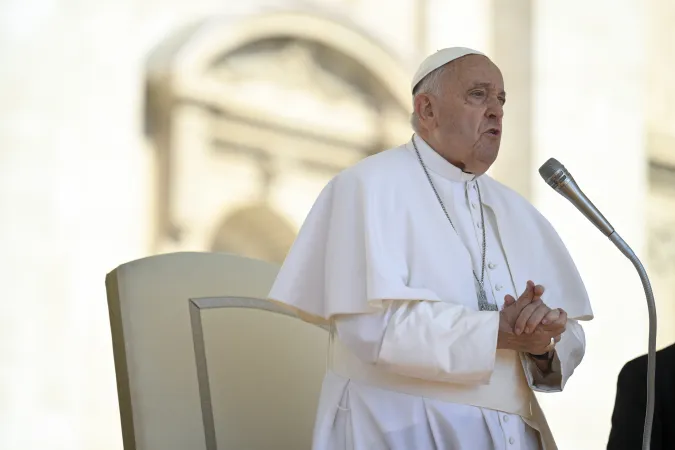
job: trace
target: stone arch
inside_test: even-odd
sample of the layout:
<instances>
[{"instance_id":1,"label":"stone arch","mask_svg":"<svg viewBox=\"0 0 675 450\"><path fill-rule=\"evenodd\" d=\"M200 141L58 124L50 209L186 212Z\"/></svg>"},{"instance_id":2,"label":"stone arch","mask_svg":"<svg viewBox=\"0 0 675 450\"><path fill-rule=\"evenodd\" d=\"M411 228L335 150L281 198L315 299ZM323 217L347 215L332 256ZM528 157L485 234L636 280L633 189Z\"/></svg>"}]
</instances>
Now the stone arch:
<instances>
[{"instance_id":1,"label":"stone arch","mask_svg":"<svg viewBox=\"0 0 675 450\"><path fill-rule=\"evenodd\" d=\"M251 17L246 19L225 17L207 20L188 27L177 33L153 51L148 61L148 79L150 84L162 84L164 89L172 91L177 96L182 89L190 91L195 79L200 79L214 61L224 54L245 46L246 44L280 36L286 36L318 42L343 53L356 61L374 75L402 106L406 107L410 101L408 74L400 62L364 32L353 27L315 15L300 13L274 13Z\"/></svg>"},{"instance_id":2,"label":"stone arch","mask_svg":"<svg viewBox=\"0 0 675 450\"><path fill-rule=\"evenodd\" d=\"M256 204L241 208L226 216L217 228L210 247L211 251L231 253L280 264L284 259L295 238L295 234L292 225L265 204Z\"/></svg>"},{"instance_id":3,"label":"stone arch","mask_svg":"<svg viewBox=\"0 0 675 450\"><path fill-rule=\"evenodd\" d=\"M204 21L177 33L153 51L148 60L146 86L146 133L156 153L156 251L167 251L209 246L208 233L223 209L227 210L234 200L267 203L286 214L298 218L302 213L284 210L292 198L275 195L275 191L292 191L308 197L297 201L305 205L318 193L315 188L340 170L375 152L398 144L409 137L409 98L406 70L384 48L364 33L345 25L316 15L293 13L276 13L245 18L220 18ZM187 198L189 192L209 191L203 207L212 211L201 210ZM306 190L291 186L294 176L313 188ZM236 189L242 197L233 200L232 193ZM280 186L284 175L287 186ZM248 173L244 181L239 173Z\"/></svg>"}]
</instances>

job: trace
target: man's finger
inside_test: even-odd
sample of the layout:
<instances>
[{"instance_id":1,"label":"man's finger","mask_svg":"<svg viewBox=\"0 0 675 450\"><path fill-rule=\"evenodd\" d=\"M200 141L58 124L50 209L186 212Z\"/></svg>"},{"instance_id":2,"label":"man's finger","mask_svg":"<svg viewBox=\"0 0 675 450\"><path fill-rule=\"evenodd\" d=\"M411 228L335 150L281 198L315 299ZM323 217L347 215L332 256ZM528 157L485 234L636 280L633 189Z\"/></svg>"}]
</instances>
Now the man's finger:
<instances>
[{"instance_id":1,"label":"man's finger","mask_svg":"<svg viewBox=\"0 0 675 450\"><path fill-rule=\"evenodd\" d=\"M542 301L538 301L529 304L523 308L521 312L514 325L514 330L516 335L520 335L523 331L527 322L534 311L538 308Z\"/></svg>"},{"instance_id":2,"label":"man's finger","mask_svg":"<svg viewBox=\"0 0 675 450\"><path fill-rule=\"evenodd\" d=\"M507 295L504 297L504 301L503 308L513 305L517 301L511 295Z\"/></svg>"},{"instance_id":3,"label":"man's finger","mask_svg":"<svg viewBox=\"0 0 675 450\"><path fill-rule=\"evenodd\" d=\"M524 330L526 334L531 334L536 328L544 318L551 310L542 302L534 311L530 317L526 322Z\"/></svg>"},{"instance_id":4,"label":"man's finger","mask_svg":"<svg viewBox=\"0 0 675 450\"><path fill-rule=\"evenodd\" d=\"M534 298L541 297L543 296L545 289L545 287L541 285L536 285L534 288Z\"/></svg>"},{"instance_id":5,"label":"man's finger","mask_svg":"<svg viewBox=\"0 0 675 450\"><path fill-rule=\"evenodd\" d=\"M531 303L534 297L534 283L531 281L527 281L526 287L524 291L521 295L516 302L521 308Z\"/></svg>"},{"instance_id":6,"label":"man's finger","mask_svg":"<svg viewBox=\"0 0 675 450\"><path fill-rule=\"evenodd\" d=\"M558 308L558 309L560 312L558 319L554 322L557 324L562 325L566 325L568 317L567 318L567 314L562 308Z\"/></svg>"},{"instance_id":7,"label":"man's finger","mask_svg":"<svg viewBox=\"0 0 675 450\"><path fill-rule=\"evenodd\" d=\"M542 325L536 328L534 332L539 333L551 335L555 335L564 333L566 329L566 325L556 322L546 325Z\"/></svg>"},{"instance_id":8,"label":"man's finger","mask_svg":"<svg viewBox=\"0 0 675 450\"><path fill-rule=\"evenodd\" d=\"M555 322L559 317L560 315L560 310L558 309L551 309L542 320L541 323L544 325Z\"/></svg>"}]
</instances>

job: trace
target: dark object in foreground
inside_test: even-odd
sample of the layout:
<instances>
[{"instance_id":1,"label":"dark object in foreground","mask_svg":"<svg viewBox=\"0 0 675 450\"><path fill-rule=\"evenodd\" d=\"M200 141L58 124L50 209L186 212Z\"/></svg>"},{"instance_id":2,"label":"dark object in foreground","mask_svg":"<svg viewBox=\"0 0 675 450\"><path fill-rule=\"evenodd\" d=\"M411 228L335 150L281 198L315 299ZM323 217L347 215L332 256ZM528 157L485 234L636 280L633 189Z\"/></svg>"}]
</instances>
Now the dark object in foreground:
<instances>
[{"instance_id":1,"label":"dark object in foreground","mask_svg":"<svg viewBox=\"0 0 675 450\"><path fill-rule=\"evenodd\" d=\"M627 363L621 371L618 378L616 398L612 418L612 427L607 446L607 450L637 450L641 449L644 414L646 406L646 386L647 356L643 355ZM651 445L651 450L670 450L675 449L675 343L657 352L656 365L655 403Z\"/></svg>"}]
</instances>

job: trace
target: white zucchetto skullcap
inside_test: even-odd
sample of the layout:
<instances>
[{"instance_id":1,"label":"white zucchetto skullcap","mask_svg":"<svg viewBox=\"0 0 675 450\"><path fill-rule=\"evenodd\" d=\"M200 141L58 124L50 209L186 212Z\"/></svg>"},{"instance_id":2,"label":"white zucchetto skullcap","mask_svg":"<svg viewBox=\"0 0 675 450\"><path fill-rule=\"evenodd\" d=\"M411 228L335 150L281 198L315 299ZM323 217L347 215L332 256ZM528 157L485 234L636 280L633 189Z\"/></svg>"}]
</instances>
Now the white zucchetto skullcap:
<instances>
[{"instance_id":1,"label":"white zucchetto skullcap","mask_svg":"<svg viewBox=\"0 0 675 450\"><path fill-rule=\"evenodd\" d=\"M442 49L429 56L421 63L412 80L411 87L411 92L413 92L417 84L426 76L435 70L452 61L467 55L473 54L485 56L483 53L469 48L461 47L453 47Z\"/></svg>"}]
</instances>

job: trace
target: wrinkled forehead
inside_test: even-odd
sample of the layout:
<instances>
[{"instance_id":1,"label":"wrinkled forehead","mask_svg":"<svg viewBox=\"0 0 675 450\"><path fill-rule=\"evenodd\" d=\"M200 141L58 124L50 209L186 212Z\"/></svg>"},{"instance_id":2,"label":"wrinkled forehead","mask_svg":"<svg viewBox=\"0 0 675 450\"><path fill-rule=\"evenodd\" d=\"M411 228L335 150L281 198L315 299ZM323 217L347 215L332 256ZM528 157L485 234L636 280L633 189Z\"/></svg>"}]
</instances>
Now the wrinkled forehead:
<instances>
[{"instance_id":1,"label":"wrinkled forehead","mask_svg":"<svg viewBox=\"0 0 675 450\"><path fill-rule=\"evenodd\" d=\"M484 56L480 55L467 55L448 64L447 77L463 86L478 84L488 86L500 91L504 91L504 84L503 77L500 70L491 60Z\"/></svg>"}]
</instances>

